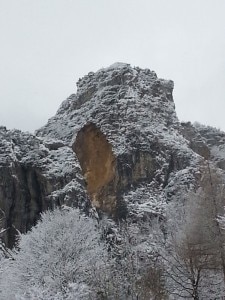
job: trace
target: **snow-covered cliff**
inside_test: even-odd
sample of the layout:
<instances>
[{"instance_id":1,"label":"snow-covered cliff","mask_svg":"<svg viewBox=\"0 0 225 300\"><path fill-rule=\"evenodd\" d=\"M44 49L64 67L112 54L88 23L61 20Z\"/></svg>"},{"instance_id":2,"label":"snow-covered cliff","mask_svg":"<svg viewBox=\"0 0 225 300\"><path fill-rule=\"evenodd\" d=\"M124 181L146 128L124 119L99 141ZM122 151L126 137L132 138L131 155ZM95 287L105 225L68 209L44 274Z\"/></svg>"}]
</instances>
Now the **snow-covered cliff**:
<instances>
[{"instance_id":1,"label":"snow-covered cliff","mask_svg":"<svg viewBox=\"0 0 225 300\"><path fill-rule=\"evenodd\" d=\"M92 71L77 82L77 92L64 101L55 116L50 119L46 125L36 131L35 135L0 128L1 144L0 151L0 207L6 213L5 225L13 229L15 227L22 231L26 231L30 226L36 222L40 212L48 208L65 203L83 208L88 206L90 201L96 208L114 218L130 218L138 220L148 217L159 215L163 217L167 204L173 197L195 185L200 166L206 158L215 161L219 155L224 155L223 146L218 146L216 142L209 148L207 144L210 138L203 129L199 127L192 130L181 124L177 118L172 94L173 90L173 81L159 79L154 71L147 69L133 68L129 64L118 63L93 73ZM197 133L205 138L199 143L195 142ZM12 240L9 244L13 244L13 237L7 237Z\"/></svg>"}]
</instances>

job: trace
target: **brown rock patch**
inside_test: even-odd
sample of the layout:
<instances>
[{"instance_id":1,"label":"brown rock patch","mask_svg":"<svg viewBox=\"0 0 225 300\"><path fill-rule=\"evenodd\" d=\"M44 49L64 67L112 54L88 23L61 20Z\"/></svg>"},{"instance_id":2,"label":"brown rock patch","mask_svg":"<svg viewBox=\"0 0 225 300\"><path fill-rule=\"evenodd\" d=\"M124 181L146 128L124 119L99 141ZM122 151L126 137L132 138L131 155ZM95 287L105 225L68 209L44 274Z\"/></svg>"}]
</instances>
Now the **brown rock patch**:
<instances>
[{"instance_id":1,"label":"brown rock patch","mask_svg":"<svg viewBox=\"0 0 225 300\"><path fill-rule=\"evenodd\" d=\"M110 204L105 203L107 197L104 192L106 188L113 180L115 176L115 171L116 159L113 153L111 144L107 141L106 137L93 123L89 123L82 128L78 133L75 143L73 144L73 148L79 160L82 169L83 175L86 181L87 185L87 191L94 205L106 211L112 211L113 207L115 207L115 203ZM114 201L116 199L111 199Z\"/></svg>"}]
</instances>

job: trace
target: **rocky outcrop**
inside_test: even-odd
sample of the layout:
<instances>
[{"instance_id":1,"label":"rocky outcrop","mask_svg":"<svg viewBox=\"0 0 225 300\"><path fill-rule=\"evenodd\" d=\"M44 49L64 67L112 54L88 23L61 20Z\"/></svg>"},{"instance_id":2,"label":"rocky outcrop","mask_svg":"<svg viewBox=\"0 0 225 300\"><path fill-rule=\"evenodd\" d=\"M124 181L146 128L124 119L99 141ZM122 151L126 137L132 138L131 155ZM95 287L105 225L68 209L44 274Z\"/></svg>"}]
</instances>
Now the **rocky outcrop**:
<instances>
[{"instance_id":1,"label":"rocky outcrop","mask_svg":"<svg viewBox=\"0 0 225 300\"><path fill-rule=\"evenodd\" d=\"M211 161L215 163L215 165L225 171L225 133L218 129L208 126L202 125L198 123L192 124L189 122L181 123L182 129L182 133L189 142L190 148L197 153L206 159Z\"/></svg>"},{"instance_id":2,"label":"rocky outcrop","mask_svg":"<svg viewBox=\"0 0 225 300\"><path fill-rule=\"evenodd\" d=\"M173 194L170 182L172 174L188 167L195 161L202 159L189 148L189 141L180 133L181 127L176 115L172 94L173 88L173 81L159 79L155 73L147 69L133 68L129 65L118 63L94 73L90 73L77 82L77 94L72 94L61 106L56 115L48 121L46 125L37 131L38 137L48 137L60 139L71 145L80 163L83 175L86 181L88 194L93 204L110 215L123 217L130 214L129 208L131 204L126 195L133 194L136 203L140 201L139 196L135 199L136 190L141 186L145 190L145 194L149 196L164 193L166 188L170 183L170 190L167 194L171 196ZM195 169L195 162L192 169ZM166 196L163 201L167 201Z\"/></svg>"},{"instance_id":3,"label":"rocky outcrop","mask_svg":"<svg viewBox=\"0 0 225 300\"><path fill-rule=\"evenodd\" d=\"M196 127L189 122L186 123L185 122L181 123L182 128L181 131L181 132L185 138L189 141L189 145L192 150L206 159L206 160L210 158L210 150L205 139L198 131L196 128L194 128Z\"/></svg>"},{"instance_id":4,"label":"rocky outcrop","mask_svg":"<svg viewBox=\"0 0 225 300\"><path fill-rule=\"evenodd\" d=\"M91 205L115 219L122 218L129 218L131 224L136 224L153 217L163 219L168 202L194 186L200 167L205 160L210 160L224 169L224 133L209 133L202 127L197 127L189 123L180 123L176 115L173 99L173 81L159 79L154 71L132 67L127 64L118 63L109 67L87 75L77 82L77 92L63 102L56 115L49 120L47 124L38 130L35 135L0 128L0 207L5 213L5 227L9 227L8 234L5 239L8 245L13 245L15 228L23 232L29 230L38 218L41 211L62 204L78 206L83 209Z\"/></svg>"},{"instance_id":5,"label":"rocky outcrop","mask_svg":"<svg viewBox=\"0 0 225 300\"><path fill-rule=\"evenodd\" d=\"M107 140L106 136L92 123L86 125L78 132L73 148L79 160L83 174L87 184L87 191L94 206L114 216L120 214L117 210L123 193L128 191L132 185L136 185L140 182L145 181L150 181L154 176L156 168L154 160L148 152L142 152L136 151L131 154L121 155L117 155L113 153L111 144Z\"/></svg>"},{"instance_id":6,"label":"rocky outcrop","mask_svg":"<svg viewBox=\"0 0 225 300\"><path fill-rule=\"evenodd\" d=\"M59 142L50 140L46 141L40 139L30 134L21 132L17 130L10 131L1 126L0 131L1 146L0 149L0 207L4 213L3 225L7 230L4 239L7 246L12 247L14 243L15 235L17 231L24 232L30 229L37 221L41 212L47 209L64 203L68 205L74 204L81 207L85 205L86 196L78 162L76 161L71 149Z\"/></svg>"}]
</instances>

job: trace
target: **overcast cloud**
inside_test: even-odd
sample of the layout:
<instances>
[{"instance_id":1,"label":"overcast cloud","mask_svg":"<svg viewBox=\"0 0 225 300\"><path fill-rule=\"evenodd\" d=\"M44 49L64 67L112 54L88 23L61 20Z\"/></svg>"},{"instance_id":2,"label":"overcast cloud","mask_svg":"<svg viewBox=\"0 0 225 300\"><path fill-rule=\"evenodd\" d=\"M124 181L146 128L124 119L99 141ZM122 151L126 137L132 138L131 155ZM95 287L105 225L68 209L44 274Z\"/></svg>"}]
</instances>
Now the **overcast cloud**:
<instances>
[{"instance_id":1,"label":"overcast cloud","mask_svg":"<svg viewBox=\"0 0 225 300\"><path fill-rule=\"evenodd\" d=\"M94 71L118 61L127 63L156 71L157 75L162 78L175 80L174 96L178 117L182 120L198 121L202 123L225 129L225 0L219 0L40 0L0 0L0 59L1 63L0 72L0 125L23 130L32 131L45 124L48 118L54 115L60 104L63 100L76 91L76 81L90 71Z\"/></svg>"}]
</instances>

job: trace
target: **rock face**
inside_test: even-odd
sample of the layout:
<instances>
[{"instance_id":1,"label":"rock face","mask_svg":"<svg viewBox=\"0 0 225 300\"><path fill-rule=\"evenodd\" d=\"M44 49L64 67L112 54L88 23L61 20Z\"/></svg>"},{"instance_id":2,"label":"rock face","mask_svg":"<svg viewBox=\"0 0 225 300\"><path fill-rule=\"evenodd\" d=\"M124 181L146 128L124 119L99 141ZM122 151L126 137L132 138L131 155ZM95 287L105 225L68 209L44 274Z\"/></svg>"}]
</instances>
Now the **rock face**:
<instances>
[{"instance_id":1,"label":"rock face","mask_svg":"<svg viewBox=\"0 0 225 300\"><path fill-rule=\"evenodd\" d=\"M107 140L104 134L93 124L87 124L78 132L76 140L74 144L73 143L73 148L77 156L81 166L84 178L87 184L87 191L89 195L92 200L93 205L98 208L102 208L108 212L113 212L115 209L116 198L115 191L112 187L112 183L115 179L116 161L115 155L113 153L111 144Z\"/></svg>"},{"instance_id":2,"label":"rock face","mask_svg":"<svg viewBox=\"0 0 225 300\"><path fill-rule=\"evenodd\" d=\"M36 132L39 137L48 137L60 139L65 143L71 145L80 163L87 185L87 190L93 204L102 210L114 216L121 213L121 206L124 207L126 201L124 195L130 192L134 193L136 188L142 184L146 185L152 183L151 188L162 190L162 187L167 185L170 173L177 169L183 169L195 155L188 146L188 142L180 133L180 125L176 115L172 94L173 88L173 82L159 79L153 71L134 68L127 64L116 64L95 73L90 73L79 81L77 85L77 94L73 94L63 103L55 116L49 120L48 124ZM151 193L149 185L146 193Z\"/></svg>"},{"instance_id":3,"label":"rock face","mask_svg":"<svg viewBox=\"0 0 225 300\"><path fill-rule=\"evenodd\" d=\"M225 171L225 133L217 129L210 126L207 126L196 123L197 124L192 124L189 122L186 123L181 123L182 129L182 133L189 142L190 148L197 153L203 157L207 160L214 162L217 167Z\"/></svg>"},{"instance_id":4,"label":"rock face","mask_svg":"<svg viewBox=\"0 0 225 300\"><path fill-rule=\"evenodd\" d=\"M147 217L156 216L163 217L167 203L184 190L189 189L193 185L200 166L205 159L210 159L220 167L224 169L224 133L214 135L201 127L196 127L189 123L180 123L176 115L172 94L173 88L173 82L157 78L156 73L147 69L133 68L127 64L118 63L94 73L92 72L77 82L77 92L64 101L55 116L51 118L45 126L36 131L36 135L32 135L18 131L9 131L4 128L0 129L1 140L0 167L0 207L5 213L5 226L10 228L5 241L10 245L14 244L14 227L24 232L30 228L36 221L41 211L61 204L74 205L84 209L90 204L113 218L132 218L132 223Z\"/></svg>"},{"instance_id":5,"label":"rock face","mask_svg":"<svg viewBox=\"0 0 225 300\"><path fill-rule=\"evenodd\" d=\"M1 142L0 151L0 207L4 213L3 226L8 229L4 238L5 243L10 247L13 247L16 230L23 232L27 231L34 225L42 211L64 203L68 205L74 204L81 207L85 205L87 200L79 165L71 149L59 142L49 140L46 143L33 135L16 130L10 131L3 127L0 127L0 138Z\"/></svg>"},{"instance_id":6,"label":"rock face","mask_svg":"<svg viewBox=\"0 0 225 300\"><path fill-rule=\"evenodd\" d=\"M192 150L207 160L208 159L210 158L210 150L207 143L205 139L199 132L196 127L189 122L185 123L181 123L182 129L182 133L185 138L189 141L189 145Z\"/></svg>"},{"instance_id":7,"label":"rock face","mask_svg":"<svg viewBox=\"0 0 225 300\"><path fill-rule=\"evenodd\" d=\"M94 73L90 73L77 82L77 93L72 95L63 102L56 115L48 121L46 125L37 131L37 136L55 138L71 145L80 163L83 175L86 181L88 194L93 204L101 210L106 212L115 217L125 217L131 213L131 208L136 210L137 206L142 203L143 196L139 196L140 185L151 200L150 194L161 197L165 200L173 194L171 183L169 190L165 192L170 182L170 175L189 167L190 176L194 177L196 162L202 159L189 147L189 141L181 134L182 128L177 118L172 95L173 87L173 82L159 79L155 73L147 69L133 68L129 65L118 63ZM127 201L131 192L136 201Z\"/></svg>"},{"instance_id":8,"label":"rock face","mask_svg":"<svg viewBox=\"0 0 225 300\"><path fill-rule=\"evenodd\" d=\"M115 155L112 150L112 145L107 140L106 136L92 123L86 125L78 132L73 148L79 160L83 174L87 184L87 191L94 206L113 216L117 216L121 212L117 211L120 206L121 197L124 192L129 190L131 186L143 181L150 180L153 176L155 170L154 161L148 152L141 152L137 151L129 155Z\"/></svg>"}]
</instances>

